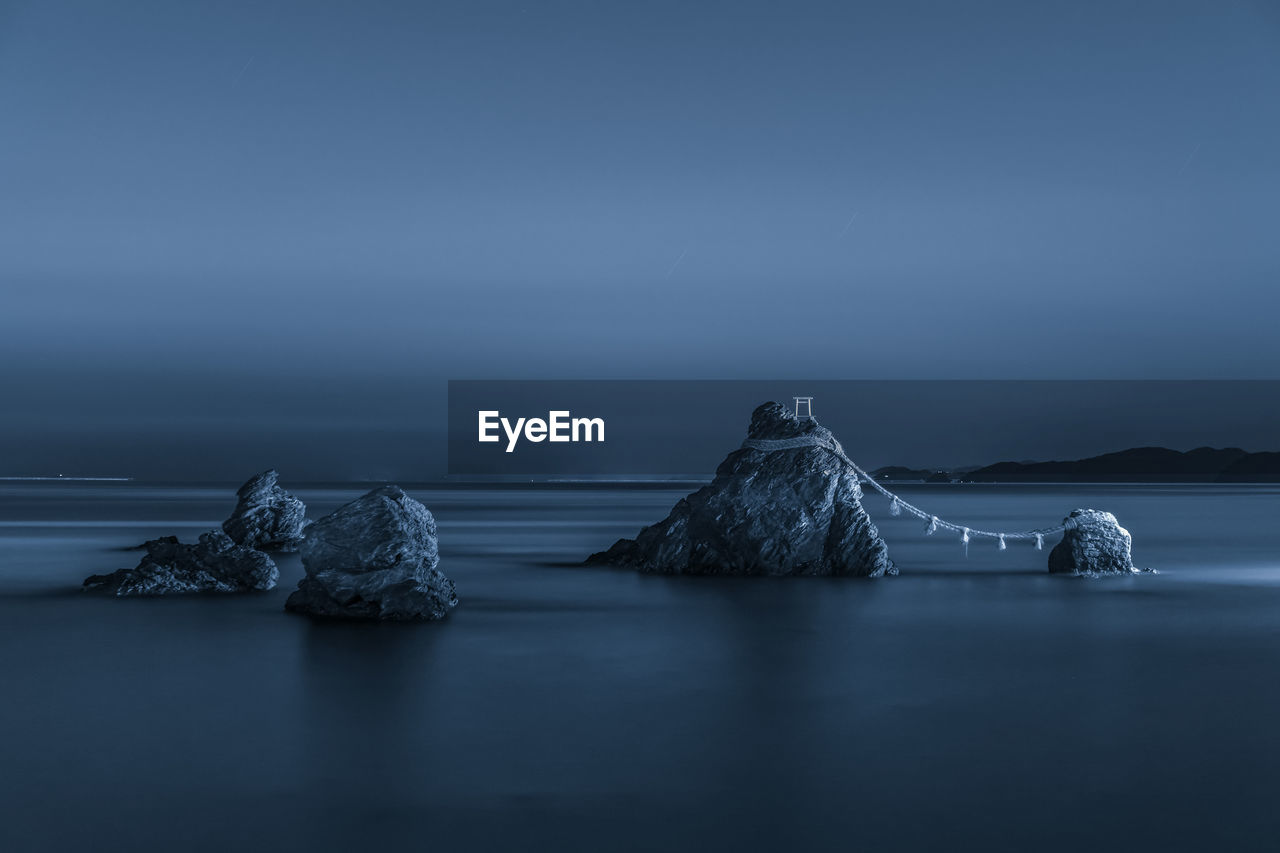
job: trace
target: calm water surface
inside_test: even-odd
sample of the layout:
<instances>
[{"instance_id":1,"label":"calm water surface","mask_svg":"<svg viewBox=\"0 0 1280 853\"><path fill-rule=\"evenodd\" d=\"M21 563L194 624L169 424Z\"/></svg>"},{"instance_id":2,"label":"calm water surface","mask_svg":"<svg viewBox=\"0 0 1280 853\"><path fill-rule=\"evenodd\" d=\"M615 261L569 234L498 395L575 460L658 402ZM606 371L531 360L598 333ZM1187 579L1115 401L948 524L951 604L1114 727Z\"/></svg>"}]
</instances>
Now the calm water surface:
<instances>
[{"instance_id":1,"label":"calm water surface","mask_svg":"<svg viewBox=\"0 0 1280 853\"><path fill-rule=\"evenodd\" d=\"M1044 551L975 541L967 557L952 538L922 537L919 521L889 518L882 500L867 498L903 574L883 580L662 578L575 564L664 514L681 493L656 491L416 491L439 519L443 569L455 579L462 603L447 622L427 625L319 625L281 610L302 572L296 556L281 557L281 588L259 596L112 601L77 594L84 575L135 564L139 555L119 549L168 532L189 540L227 515L235 500L229 488L0 483L0 850L853 850L857 849L1126 850L1276 849L1280 823L1280 489L1257 487L917 487L904 492L929 510L978 527L1023 528L1053 523L1077 505L1111 509L1135 535L1135 561L1162 574L1096 581L1047 577ZM300 491L315 518L356 496L357 491Z\"/></svg>"}]
</instances>

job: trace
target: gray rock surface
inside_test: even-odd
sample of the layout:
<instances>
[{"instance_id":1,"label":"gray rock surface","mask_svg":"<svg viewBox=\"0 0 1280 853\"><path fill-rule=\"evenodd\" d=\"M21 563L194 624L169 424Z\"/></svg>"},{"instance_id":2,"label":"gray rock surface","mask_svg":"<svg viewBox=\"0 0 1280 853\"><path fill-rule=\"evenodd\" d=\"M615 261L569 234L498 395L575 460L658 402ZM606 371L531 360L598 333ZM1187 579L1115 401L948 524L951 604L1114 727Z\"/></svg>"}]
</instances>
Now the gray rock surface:
<instances>
[{"instance_id":1,"label":"gray rock surface","mask_svg":"<svg viewBox=\"0 0 1280 853\"><path fill-rule=\"evenodd\" d=\"M630 566L645 572L712 575L855 575L875 577L896 573L877 530L860 503L860 490L855 475L830 450L815 445L782 450L736 449L720 464L713 482L678 502L666 519L641 530L635 539L621 539L607 551L590 556L588 563ZM787 407L774 402L762 404L753 412L747 438L769 440L804 438L835 442L831 434L813 418L796 418Z\"/></svg>"},{"instance_id":2,"label":"gray rock surface","mask_svg":"<svg viewBox=\"0 0 1280 853\"><path fill-rule=\"evenodd\" d=\"M89 576L82 587L87 591L118 596L147 596L214 592L225 593L269 590L274 588L278 579L278 569L270 557L259 551L237 545L224 531L217 529L202 534L196 544L182 544L173 537L151 540L145 544L146 552L136 568L119 570L110 574Z\"/></svg>"},{"instance_id":3,"label":"gray rock surface","mask_svg":"<svg viewBox=\"0 0 1280 853\"><path fill-rule=\"evenodd\" d=\"M431 512L396 486L386 486L370 492L307 527L300 551L306 574L286 603L287 610L325 617L350 619L414 621L442 619L457 604L454 583L439 570L437 527Z\"/></svg>"},{"instance_id":4,"label":"gray rock surface","mask_svg":"<svg viewBox=\"0 0 1280 853\"><path fill-rule=\"evenodd\" d=\"M1051 551L1048 558L1049 572L1087 575L1124 574L1138 572L1131 560L1131 534L1119 524L1113 513L1091 509L1075 509L1063 520L1067 527L1062 540Z\"/></svg>"},{"instance_id":5,"label":"gray rock surface","mask_svg":"<svg viewBox=\"0 0 1280 853\"><path fill-rule=\"evenodd\" d=\"M222 525L223 530L239 545L265 551L295 551L301 541L305 518L305 504L278 486L279 471L272 469L255 476L242 485L237 492L238 503L231 515Z\"/></svg>"}]
</instances>

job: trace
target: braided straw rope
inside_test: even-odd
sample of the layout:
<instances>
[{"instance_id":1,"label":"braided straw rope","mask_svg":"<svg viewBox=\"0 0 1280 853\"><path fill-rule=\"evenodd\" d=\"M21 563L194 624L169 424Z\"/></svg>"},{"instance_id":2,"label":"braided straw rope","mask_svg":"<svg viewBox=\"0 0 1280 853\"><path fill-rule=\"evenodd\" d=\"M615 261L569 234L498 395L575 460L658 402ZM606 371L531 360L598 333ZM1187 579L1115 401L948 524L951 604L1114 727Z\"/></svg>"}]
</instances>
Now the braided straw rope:
<instances>
[{"instance_id":1,"label":"braided straw rope","mask_svg":"<svg viewBox=\"0 0 1280 853\"><path fill-rule=\"evenodd\" d=\"M998 540L1002 549L1006 540L1034 540L1037 548L1042 548L1044 537L1064 532L1068 528L1068 524L1017 532L1006 532L981 530L947 521L918 508L885 488L847 456L834 436L824 430L824 434L813 435L782 439L746 439L742 447L767 453L806 447L820 447L832 453L853 471L860 481L864 481L883 496L891 500L895 507L927 522L926 533L932 533L939 529L949 530L961 534L961 541L967 543L972 537L984 537Z\"/></svg>"}]
</instances>

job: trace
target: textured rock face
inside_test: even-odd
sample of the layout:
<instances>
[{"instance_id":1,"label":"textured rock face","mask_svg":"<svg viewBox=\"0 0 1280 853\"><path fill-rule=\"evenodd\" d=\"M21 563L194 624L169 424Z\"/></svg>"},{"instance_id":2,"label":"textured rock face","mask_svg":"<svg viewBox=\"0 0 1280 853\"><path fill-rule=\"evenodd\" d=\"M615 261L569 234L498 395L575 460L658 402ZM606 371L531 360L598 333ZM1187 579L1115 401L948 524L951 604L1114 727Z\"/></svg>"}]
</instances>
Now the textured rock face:
<instances>
[{"instance_id":1,"label":"textured rock face","mask_svg":"<svg viewBox=\"0 0 1280 853\"><path fill-rule=\"evenodd\" d=\"M858 575L876 577L895 572L882 539L860 503L860 491L854 474L829 450L815 445L765 451L748 447L736 449L720 464L713 482L678 502L665 520L641 530L634 540L620 540L607 551L590 556L588 563L624 565L655 573L719 575ZM813 418L797 418L780 403L764 403L753 412L747 438L766 441L797 439L835 440Z\"/></svg>"},{"instance_id":2,"label":"textured rock face","mask_svg":"<svg viewBox=\"0 0 1280 853\"><path fill-rule=\"evenodd\" d=\"M1075 509L1063 520L1067 527L1062 540L1049 552L1048 565L1050 573L1084 574L1088 575L1130 573L1138 571L1133 565L1131 555L1131 537L1128 531L1119 525L1114 515L1108 512L1089 509Z\"/></svg>"},{"instance_id":3,"label":"textured rock face","mask_svg":"<svg viewBox=\"0 0 1280 853\"><path fill-rule=\"evenodd\" d=\"M272 469L254 476L237 490L237 504L232 514L222 525L224 531L239 545L260 550L295 550L301 541L305 517L305 503L278 487L278 471Z\"/></svg>"},{"instance_id":4,"label":"textured rock face","mask_svg":"<svg viewBox=\"0 0 1280 853\"><path fill-rule=\"evenodd\" d=\"M151 540L145 546L147 552L135 569L122 569L109 574L90 576L84 583L84 590L119 596L144 596L212 592L230 593L274 589L278 579L278 570L274 562L264 553L237 545L224 531L215 529L201 535L198 544L181 544L173 537Z\"/></svg>"},{"instance_id":5,"label":"textured rock face","mask_svg":"<svg viewBox=\"0 0 1280 853\"><path fill-rule=\"evenodd\" d=\"M301 558L307 574L286 602L286 609L323 617L407 621L441 619L458 603L453 582L439 570L436 524L429 510L394 485L376 489L308 526L301 546Z\"/></svg>"}]
</instances>

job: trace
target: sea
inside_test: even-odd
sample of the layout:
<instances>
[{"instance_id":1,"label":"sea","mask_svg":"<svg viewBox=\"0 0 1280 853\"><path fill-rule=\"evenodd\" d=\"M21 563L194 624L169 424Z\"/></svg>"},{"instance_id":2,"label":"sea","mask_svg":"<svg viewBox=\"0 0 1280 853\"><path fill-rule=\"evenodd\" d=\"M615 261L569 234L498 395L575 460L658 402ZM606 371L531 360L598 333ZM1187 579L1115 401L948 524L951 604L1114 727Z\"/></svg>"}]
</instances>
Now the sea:
<instances>
[{"instance_id":1,"label":"sea","mask_svg":"<svg viewBox=\"0 0 1280 853\"><path fill-rule=\"evenodd\" d=\"M903 497L940 516L977 528L1022 529L1055 524L1077 506L1111 510L1132 533L1135 563L1158 573L1091 579L1047 575L1047 549L926 535L918 519L891 516L883 500L865 498L901 575L877 580L662 577L582 564L583 558L663 517L686 488L407 488L438 518L442 569L455 580L461 603L444 622L425 624L323 624L282 610L303 571L297 555L280 556L280 588L263 594L119 600L80 593L83 577L136 564L142 540L172 533L188 542L226 517L234 504L233 486L5 481L0 497L0 851L432 850L436 851L1275 850L1280 843L1280 488L1273 486L903 485ZM358 496L365 486L293 489L315 519Z\"/></svg>"}]
</instances>

